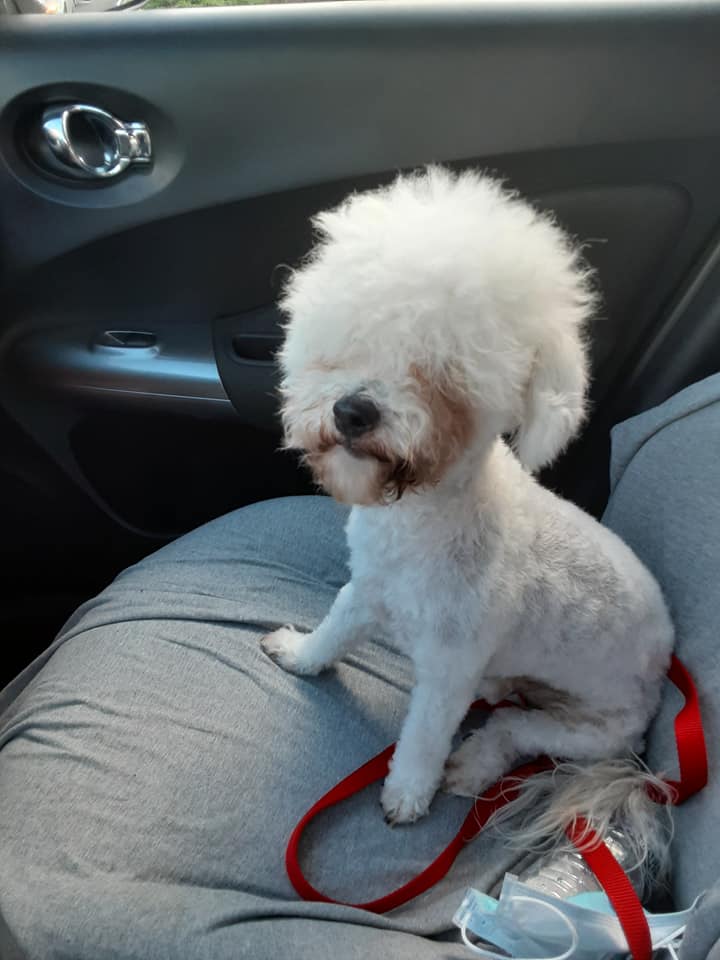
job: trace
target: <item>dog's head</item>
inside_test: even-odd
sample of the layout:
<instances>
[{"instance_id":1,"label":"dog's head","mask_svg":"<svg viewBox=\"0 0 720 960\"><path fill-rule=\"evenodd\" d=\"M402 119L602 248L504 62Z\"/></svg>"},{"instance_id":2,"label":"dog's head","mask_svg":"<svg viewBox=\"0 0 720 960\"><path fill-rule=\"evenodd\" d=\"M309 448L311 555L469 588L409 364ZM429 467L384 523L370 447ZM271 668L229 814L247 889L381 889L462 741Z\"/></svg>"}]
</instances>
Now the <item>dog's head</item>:
<instances>
[{"instance_id":1,"label":"dog's head","mask_svg":"<svg viewBox=\"0 0 720 960\"><path fill-rule=\"evenodd\" d=\"M532 471L552 461L577 431L583 419L587 374L582 329L592 305L588 276L567 236L550 220L488 178L470 172L457 176L435 167L423 174L399 178L387 188L353 197L313 221L321 237L313 255L291 278L281 303L289 319L281 353L283 414L287 447L302 449L318 481L339 500L355 504L377 504L397 499L404 490L437 483L464 452L511 432L518 457Z\"/></svg>"}]
</instances>

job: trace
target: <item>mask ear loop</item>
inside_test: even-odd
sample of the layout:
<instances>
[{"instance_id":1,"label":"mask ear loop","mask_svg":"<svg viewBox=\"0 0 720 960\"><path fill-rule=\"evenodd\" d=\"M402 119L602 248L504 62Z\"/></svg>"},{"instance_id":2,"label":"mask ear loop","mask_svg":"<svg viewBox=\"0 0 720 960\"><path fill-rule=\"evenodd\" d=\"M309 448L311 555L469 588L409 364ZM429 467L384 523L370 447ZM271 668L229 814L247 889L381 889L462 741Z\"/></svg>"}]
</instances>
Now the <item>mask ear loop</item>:
<instances>
[{"instance_id":1,"label":"mask ear loop","mask_svg":"<svg viewBox=\"0 0 720 960\"><path fill-rule=\"evenodd\" d=\"M663 949L667 951L670 960L679 960L679 956L677 950L680 946L686 928L686 924L684 924L660 940L653 944L653 951L659 950Z\"/></svg>"},{"instance_id":2,"label":"mask ear loop","mask_svg":"<svg viewBox=\"0 0 720 960\"><path fill-rule=\"evenodd\" d=\"M657 950L666 950L670 960L680 960L677 951L681 945L687 924L684 923L653 944L653 952ZM693 910L701 899L704 894L699 894L687 910Z\"/></svg>"},{"instance_id":3,"label":"mask ear loop","mask_svg":"<svg viewBox=\"0 0 720 960\"><path fill-rule=\"evenodd\" d=\"M514 958L514 960L569 960L575 952L579 943L578 933L572 921L557 907L544 901L539 901L531 896L513 896L513 903L525 902L544 907L558 916L568 929L570 936L570 945L563 953L545 958ZM467 934L467 922L460 926L461 937L465 945L477 955L490 960L509 960L507 954L500 954L490 950L483 949L470 941Z\"/></svg>"}]
</instances>

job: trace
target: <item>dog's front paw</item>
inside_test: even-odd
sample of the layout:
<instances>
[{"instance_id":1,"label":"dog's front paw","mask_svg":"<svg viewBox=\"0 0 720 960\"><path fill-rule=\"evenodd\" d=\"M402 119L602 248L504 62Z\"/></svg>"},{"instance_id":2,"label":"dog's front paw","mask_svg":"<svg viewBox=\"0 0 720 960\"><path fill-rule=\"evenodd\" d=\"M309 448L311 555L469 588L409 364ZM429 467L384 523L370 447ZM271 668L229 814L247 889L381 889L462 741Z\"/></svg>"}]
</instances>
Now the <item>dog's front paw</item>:
<instances>
[{"instance_id":1,"label":"dog's front paw","mask_svg":"<svg viewBox=\"0 0 720 960\"><path fill-rule=\"evenodd\" d=\"M387 823L392 826L414 822L427 814L436 789L422 784L406 784L396 779L390 774L386 780L381 795L381 803Z\"/></svg>"},{"instance_id":2,"label":"dog's front paw","mask_svg":"<svg viewBox=\"0 0 720 960\"><path fill-rule=\"evenodd\" d=\"M495 782L497 778L489 768L482 754L482 749L472 735L450 756L446 764L443 785L444 791L458 796L469 797L477 797Z\"/></svg>"},{"instance_id":3,"label":"dog's front paw","mask_svg":"<svg viewBox=\"0 0 720 960\"><path fill-rule=\"evenodd\" d=\"M298 675L316 675L324 668L325 664L319 662L313 657L308 639L310 635L301 633L290 626L285 626L261 638L260 643L263 650L269 657L286 671Z\"/></svg>"}]
</instances>

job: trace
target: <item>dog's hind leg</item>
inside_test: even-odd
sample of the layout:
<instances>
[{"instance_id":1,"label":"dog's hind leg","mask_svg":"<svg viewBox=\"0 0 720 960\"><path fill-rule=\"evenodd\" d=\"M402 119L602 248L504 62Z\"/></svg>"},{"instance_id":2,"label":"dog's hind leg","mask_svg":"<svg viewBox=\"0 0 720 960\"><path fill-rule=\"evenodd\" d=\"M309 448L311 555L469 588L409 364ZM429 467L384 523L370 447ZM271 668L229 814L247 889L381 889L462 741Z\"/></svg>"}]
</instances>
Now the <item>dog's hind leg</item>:
<instances>
[{"instance_id":1,"label":"dog's hind leg","mask_svg":"<svg viewBox=\"0 0 720 960\"><path fill-rule=\"evenodd\" d=\"M627 718L622 713L575 719L570 715L556 715L543 710L507 707L494 713L483 727L471 734L451 756L446 767L444 786L448 793L476 797L522 762L544 755L570 760L600 760L625 755L639 746L637 733L628 728Z\"/></svg>"}]
</instances>

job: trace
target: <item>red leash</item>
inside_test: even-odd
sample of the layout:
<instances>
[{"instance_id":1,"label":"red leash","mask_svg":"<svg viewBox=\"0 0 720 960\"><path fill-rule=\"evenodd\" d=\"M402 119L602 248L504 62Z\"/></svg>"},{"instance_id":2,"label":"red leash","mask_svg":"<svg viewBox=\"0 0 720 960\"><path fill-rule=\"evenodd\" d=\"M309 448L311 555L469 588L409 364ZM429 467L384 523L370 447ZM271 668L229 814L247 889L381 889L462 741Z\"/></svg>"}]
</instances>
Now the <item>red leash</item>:
<instances>
[{"instance_id":1,"label":"red leash","mask_svg":"<svg viewBox=\"0 0 720 960\"><path fill-rule=\"evenodd\" d=\"M367 903L345 905L377 913L384 913L403 905L437 884L447 873L461 850L479 834L492 814L517 796L519 782L536 773L552 767L552 761L545 757L518 768L489 789L475 801L456 836L431 864L401 887ZM578 820L568 828L568 836L580 851L610 900L625 934L633 960L650 960L652 951L650 933L642 906L628 878L607 846L597 838L584 821ZM680 777L678 781L666 781L673 789L673 803L681 803L705 786L708 774L705 742L697 692L691 676L678 658L673 655L668 676L686 700L674 722ZM392 744L340 782L308 810L292 832L286 850L286 867L289 879L299 895L305 900L342 903L319 891L308 882L299 866L298 849L301 837L308 823L324 810L345 800L386 776L395 746ZM492 706L478 700L470 709L496 709L518 705L508 700Z\"/></svg>"},{"instance_id":2,"label":"red leash","mask_svg":"<svg viewBox=\"0 0 720 960\"><path fill-rule=\"evenodd\" d=\"M402 886L377 899L362 904L344 904L375 913L386 913L408 902L438 883L450 869L461 849L479 834L492 814L518 795L518 782L533 774L553 767L550 760L544 759L525 764L485 792L473 805L456 835L438 857L419 874ZM391 745L349 775L328 792L307 811L291 834L286 851L286 869L294 888L304 900L341 903L314 888L305 877L298 862L298 846L305 828L323 810L342 802L368 786L383 779L387 775L395 744ZM475 701L470 708L487 710L519 705L509 700L491 706L484 701Z\"/></svg>"}]
</instances>

